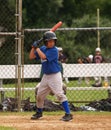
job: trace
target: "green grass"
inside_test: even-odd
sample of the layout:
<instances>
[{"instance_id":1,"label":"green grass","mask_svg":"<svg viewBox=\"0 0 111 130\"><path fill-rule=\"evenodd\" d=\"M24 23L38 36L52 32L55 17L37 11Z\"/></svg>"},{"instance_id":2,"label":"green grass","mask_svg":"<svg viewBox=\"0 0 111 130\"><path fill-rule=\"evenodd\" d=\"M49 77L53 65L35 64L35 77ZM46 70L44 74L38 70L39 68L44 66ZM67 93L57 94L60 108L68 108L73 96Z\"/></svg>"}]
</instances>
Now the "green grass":
<instances>
[{"instance_id":1,"label":"green grass","mask_svg":"<svg viewBox=\"0 0 111 130\"><path fill-rule=\"evenodd\" d=\"M0 130L17 130L15 128L11 127L0 126Z\"/></svg>"},{"instance_id":2,"label":"green grass","mask_svg":"<svg viewBox=\"0 0 111 130\"><path fill-rule=\"evenodd\" d=\"M77 91L79 90L67 90L67 96L69 101L74 102L87 101L91 101L105 99L108 97L108 94L106 90L81 90ZM35 94L33 90L32 91L28 91L29 90L25 91L22 91L23 95L24 100L25 99L29 97L30 97L30 101L33 102L35 102ZM24 84L22 84L22 87L27 88L35 88L35 87L37 84L37 82L24 82ZM78 87L78 80L70 80L70 82L66 84L68 88L69 87ZM14 97L15 95L15 91L6 91L5 93L5 97ZM15 84L4 84L4 87L11 87L11 88L15 87ZM82 86L83 87L87 87L85 81L83 80L80 87ZM54 96L52 97L53 96L48 96L48 98L54 101L57 100ZM90 84L91 84L95 81L91 80L90 79ZM76 104L80 106L82 104L78 103Z\"/></svg>"},{"instance_id":3,"label":"green grass","mask_svg":"<svg viewBox=\"0 0 111 130\"><path fill-rule=\"evenodd\" d=\"M105 99L109 96L108 95L106 90L98 90L100 91L92 90L88 90L87 91L85 90L86 91L82 90L77 91L79 90L74 90L72 91L68 90L67 93L68 100L72 102L88 101L91 101ZM29 97L30 97L30 101L34 102L35 100L35 95L34 91L24 91L24 99L28 98ZM15 93L16 92L11 92L13 91L9 92L8 91L6 92L5 93L5 97L14 97ZM54 97L56 96L48 96L48 98L54 101L54 100L58 100Z\"/></svg>"},{"instance_id":4,"label":"green grass","mask_svg":"<svg viewBox=\"0 0 111 130\"><path fill-rule=\"evenodd\" d=\"M88 115L86 114L91 115L107 115L111 116L111 112L101 111L103 112L95 111L78 111L76 112L74 111L70 112L74 115ZM31 115L35 112L0 112L0 116L11 116L9 115L14 116L33 116ZM50 116L51 114L51 116L58 115L63 115L64 113L64 111L54 111L48 112L44 111L44 113L43 111L44 115L46 115Z\"/></svg>"}]
</instances>

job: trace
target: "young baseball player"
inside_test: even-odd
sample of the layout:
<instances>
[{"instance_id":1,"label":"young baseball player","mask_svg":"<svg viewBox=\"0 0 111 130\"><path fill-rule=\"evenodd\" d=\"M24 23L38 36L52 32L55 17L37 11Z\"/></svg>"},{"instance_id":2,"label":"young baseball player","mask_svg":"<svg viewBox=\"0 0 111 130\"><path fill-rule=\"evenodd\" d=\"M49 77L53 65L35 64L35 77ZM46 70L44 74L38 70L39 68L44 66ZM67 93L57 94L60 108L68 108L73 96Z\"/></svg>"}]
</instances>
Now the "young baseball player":
<instances>
[{"instance_id":1,"label":"young baseball player","mask_svg":"<svg viewBox=\"0 0 111 130\"><path fill-rule=\"evenodd\" d=\"M30 118L33 119L38 119L42 117L43 116L43 112L44 100L48 94L52 91L59 101L61 102L65 112L65 115L60 119L64 121L69 121L73 119L73 117L71 113L70 112L70 107L69 109L67 98L63 91L62 86L62 81L61 68L58 62L58 50L56 46L55 45L57 41L57 38L55 33L50 31L48 31L44 33L43 37L44 45L39 48L38 45L38 43L36 42L33 43L32 48L30 52L29 58L31 59L35 59L37 60L41 59L43 74L43 76L39 85L37 93L37 110L35 114Z\"/></svg>"}]
</instances>

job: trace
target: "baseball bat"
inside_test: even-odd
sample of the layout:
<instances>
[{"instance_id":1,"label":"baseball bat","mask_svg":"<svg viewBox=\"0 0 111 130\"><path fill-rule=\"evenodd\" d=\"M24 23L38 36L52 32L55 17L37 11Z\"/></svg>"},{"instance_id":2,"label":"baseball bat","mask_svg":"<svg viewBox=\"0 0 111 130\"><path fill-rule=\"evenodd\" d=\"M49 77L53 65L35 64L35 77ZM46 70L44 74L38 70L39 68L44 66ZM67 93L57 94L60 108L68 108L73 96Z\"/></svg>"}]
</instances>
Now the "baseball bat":
<instances>
[{"instance_id":1,"label":"baseball bat","mask_svg":"<svg viewBox=\"0 0 111 130\"><path fill-rule=\"evenodd\" d=\"M58 23L53 26L50 30L50 31L55 32L61 25L62 27L62 21L59 21ZM36 42L41 43L43 39L42 37L41 39Z\"/></svg>"},{"instance_id":2,"label":"baseball bat","mask_svg":"<svg viewBox=\"0 0 111 130\"><path fill-rule=\"evenodd\" d=\"M62 21L59 21L58 23L53 26L50 30L50 31L54 32L62 25Z\"/></svg>"}]
</instances>

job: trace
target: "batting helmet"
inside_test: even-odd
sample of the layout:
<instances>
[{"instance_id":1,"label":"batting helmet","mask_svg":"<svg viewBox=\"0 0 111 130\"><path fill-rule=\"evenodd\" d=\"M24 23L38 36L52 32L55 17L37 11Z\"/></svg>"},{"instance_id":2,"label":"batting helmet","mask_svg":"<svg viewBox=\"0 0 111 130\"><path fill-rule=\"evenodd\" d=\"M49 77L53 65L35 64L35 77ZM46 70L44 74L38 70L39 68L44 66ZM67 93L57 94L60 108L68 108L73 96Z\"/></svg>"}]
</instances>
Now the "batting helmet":
<instances>
[{"instance_id":1,"label":"batting helmet","mask_svg":"<svg viewBox=\"0 0 111 130\"><path fill-rule=\"evenodd\" d=\"M44 43L48 43L46 42L53 39L56 40L57 40L56 34L54 32L48 31L44 33L43 38Z\"/></svg>"}]
</instances>

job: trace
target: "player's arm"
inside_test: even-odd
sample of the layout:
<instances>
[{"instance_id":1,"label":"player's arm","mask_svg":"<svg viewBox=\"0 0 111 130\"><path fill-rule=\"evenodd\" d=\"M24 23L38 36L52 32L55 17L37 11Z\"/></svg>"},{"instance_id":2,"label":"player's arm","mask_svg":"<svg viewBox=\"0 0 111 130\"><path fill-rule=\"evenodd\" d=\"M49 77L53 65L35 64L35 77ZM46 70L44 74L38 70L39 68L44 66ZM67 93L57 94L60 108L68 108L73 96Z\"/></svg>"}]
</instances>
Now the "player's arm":
<instances>
[{"instance_id":1,"label":"player's arm","mask_svg":"<svg viewBox=\"0 0 111 130\"><path fill-rule=\"evenodd\" d=\"M40 58L43 60L47 59L46 55L39 49L41 48L36 48L36 50Z\"/></svg>"},{"instance_id":2,"label":"player's arm","mask_svg":"<svg viewBox=\"0 0 111 130\"><path fill-rule=\"evenodd\" d=\"M32 48L29 55L29 59L41 59L39 58L43 59L46 58L45 54L40 50L38 46L39 46L39 43L40 42L36 41L32 44Z\"/></svg>"},{"instance_id":3,"label":"player's arm","mask_svg":"<svg viewBox=\"0 0 111 130\"><path fill-rule=\"evenodd\" d=\"M32 47L32 48L29 54L29 59L35 59L36 57L35 53L33 52L35 52L35 48Z\"/></svg>"}]
</instances>

